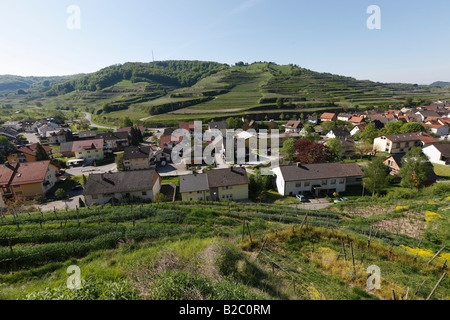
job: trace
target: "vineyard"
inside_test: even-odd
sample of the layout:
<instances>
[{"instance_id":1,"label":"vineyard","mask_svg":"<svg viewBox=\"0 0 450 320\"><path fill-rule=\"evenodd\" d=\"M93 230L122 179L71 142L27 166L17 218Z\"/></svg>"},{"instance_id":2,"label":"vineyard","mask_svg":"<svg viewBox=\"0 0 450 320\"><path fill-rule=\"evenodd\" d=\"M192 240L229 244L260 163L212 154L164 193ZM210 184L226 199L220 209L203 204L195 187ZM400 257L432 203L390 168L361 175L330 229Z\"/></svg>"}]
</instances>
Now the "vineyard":
<instances>
[{"instance_id":1,"label":"vineyard","mask_svg":"<svg viewBox=\"0 0 450 320\"><path fill-rule=\"evenodd\" d=\"M447 229L449 198L443 198L431 203L403 206L391 204L392 211L371 215L360 214L366 207L369 211L374 202L351 203L321 211L302 210L294 206L247 203L184 202L134 205L113 207L109 206L2 215L0 233L0 299L352 299L449 299L450 287L446 277L448 253L444 249L449 237L434 238L429 234L439 234L440 227ZM409 221L427 221L420 239L399 231L373 227L375 223L402 217ZM79 290L67 289L66 282L68 277L67 268L72 265L80 266L83 288ZM367 267L377 265L381 271L381 289L367 289Z\"/></svg>"}]
</instances>

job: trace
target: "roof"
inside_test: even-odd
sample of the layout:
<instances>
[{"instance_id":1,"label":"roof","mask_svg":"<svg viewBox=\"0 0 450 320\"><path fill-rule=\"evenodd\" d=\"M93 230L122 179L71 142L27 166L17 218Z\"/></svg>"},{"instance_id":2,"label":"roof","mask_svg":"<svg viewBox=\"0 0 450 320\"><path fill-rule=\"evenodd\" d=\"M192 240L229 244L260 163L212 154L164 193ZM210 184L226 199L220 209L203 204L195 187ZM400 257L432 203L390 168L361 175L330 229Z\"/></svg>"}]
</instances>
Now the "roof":
<instances>
[{"instance_id":1,"label":"roof","mask_svg":"<svg viewBox=\"0 0 450 320\"><path fill-rule=\"evenodd\" d=\"M411 134L417 136L418 139L424 144L430 144L434 143L439 142L439 140L426 133L422 132L416 132L418 133L413 133Z\"/></svg>"},{"instance_id":2,"label":"roof","mask_svg":"<svg viewBox=\"0 0 450 320\"><path fill-rule=\"evenodd\" d=\"M342 127L338 128L334 128L330 130L334 135L338 137L342 137L349 136L350 134L350 133L346 127Z\"/></svg>"},{"instance_id":3,"label":"roof","mask_svg":"<svg viewBox=\"0 0 450 320\"><path fill-rule=\"evenodd\" d=\"M283 179L286 181L313 180L323 179L328 178L341 178L357 176L362 176L363 173L359 166L355 163L318 163L314 164L305 164L285 166L279 166Z\"/></svg>"},{"instance_id":4,"label":"roof","mask_svg":"<svg viewBox=\"0 0 450 320\"><path fill-rule=\"evenodd\" d=\"M412 133L405 133L407 134L402 134L386 135L385 137L389 140L393 142L399 142L412 141L416 141L420 140L417 135L416 135Z\"/></svg>"},{"instance_id":5,"label":"roof","mask_svg":"<svg viewBox=\"0 0 450 320\"><path fill-rule=\"evenodd\" d=\"M337 115L334 113L324 113L321 115L321 119L332 119Z\"/></svg>"},{"instance_id":6,"label":"roof","mask_svg":"<svg viewBox=\"0 0 450 320\"><path fill-rule=\"evenodd\" d=\"M80 132L79 131L78 136L80 139L85 138L95 138L95 137L97 133L96 131L82 131L84 132Z\"/></svg>"},{"instance_id":7,"label":"roof","mask_svg":"<svg viewBox=\"0 0 450 320\"><path fill-rule=\"evenodd\" d=\"M207 173L193 173L195 174L181 175L179 178L180 193L190 192L201 191L209 190L208 178Z\"/></svg>"},{"instance_id":8,"label":"roof","mask_svg":"<svg viewBox=\"0 0 450 320\"><path fill-rule=\"evenodd\" d=\"M131 146L133 147L128 147L124 149L123 158L124 159L148 158L149 158L152 153L153 155L153 149L149 146L142 146L144 147L136 146Z\"/></svg>"},{"instance_id":9,"label":"roof","mask_svg":"<svg viewBox=\"0 0 450 320\"><path fill-rule=\"evenodd\" d=\"M35 155L36 153L37 143L36 143L34 144L33 144L23 147L17 149L19 153L20 152L25 153L31 155ZM51 148L47 146L43 146L42 144L42 146L46 153L50 153L52 149L53 148Z\"/></svg>"},{"instance_id":10,"label":"roof","mask_svg":"<svg viewBox=\"0 0 450 320\"><path fill-rule=\"evenodd\" d=\"M360 123L364 121L364 117L362 116L354 116L348 121L351 122Z\"/></svg>"},{"instance_id":11,"label":"roof","mask_svg":"<svg viewBox=\"0 0 450 320\"><path fill-rule=\"evenodd\" d=\"M18 163L14 166L8 165L0 165L0 185L19 185L35 183L39 183L44 181L51 161L49 159L44 161Z\"/></svg>"},{"instance_id":12,"label":"roof","mask_svg":"<svg viewBox=\"0 0 450 320\"><path fill-rule=\"evenodd\" d=\"M184 129L190 131L188 130L193 130L194 128L194 121L190 122L180 122L179 124L179 128Z\"/></svg>"},{"instance_id":13,"label":"roof","mask_svg":"<svg viewBox=\"0 0 450 320\"><path fill-rule=\"evenodd\" d=\"M114 193L134 192L137 191L152 190L157 177L159 176L153 168L148 170L128 171L110 173L90 174L85 185L84 191L83 195L109 194Z\"/></svg>"},{"instance_id":14,"label":"roof","mask_svg":"<svg viewBox=\"0 0 450 320\"><path fill-rule=\"evenodd\" d=\"M209 186L212 188L226 186L249 184L249 180L245 168L241 167L232 167L228 168L216 169L207 171L208 181Z\"/></svg>"},{"instance_id":15,"label":"roof","mask_svg":"<svg viewBox=\"0 0 450 320\"><path fill-rule=\"evenodd\" d=\"M62 153L67 153L72 152L73 142L64 142L60 144L60 148L59 152Z\"/></svg>"},{"instance_id":16,"label":"roof","mask_svg":"<svg viewBox=\"0 0 450 320\"><path fill-rule=\"evenodd\" d=\"M143 133L145 130L144 126L132 126L128 127L125 127L117 129L117 132L126 132L131 133L131 129L132 127L137 128Z\"/></svg>"},{"instance_id":17,"label":"roof","mask_svg":"<svg viewBox=\"0 0 450 320\"><path fill-rule=\"evenodd\" d=\"M439 152L447 158L450 158L450 143L443 143L441 144L433 144L433 145Z\"/></svg>"},{"instance_id":18,"label":"roof","mask_svg":"<svg viewBox=\"0 0 450 320\"><path fill-rule=\"evenodd\" d=\"M92 139L90 140L84 140L76 141L72 142L72 147L71 151L74 152L86 150L95 149L103 149L103 139ZM60 151L61 153L61 148Z\"/></svg>"},{"instance_id":19,"label":"roof","mask_svg":"<svg viewBox=\"0 0 450 320\"><path fill-rule=\"evenodd\" d=\"M96 139L113 140L128 140L128 137L129 135L127 131L124 131L120 132L103 132L97 133L95 137Z\"/></svg>"},{"instance_id":20,"label":"roof","mask_svg":"<svg viewBox=\"0 0 450 320\"><path fill-rule=\"evenodd\" d=\"M301 121L289 120L291 121L288 121L285 127L286 128L292 129L296 129L302 126Z\"/></svg>"},{"instance_id":21,"label":"roof","mask_svg":"<svg viewBox=\"0 0 450 320\"><path fill-rule=\"evenodd\" d=\"M223 120L222 121L214 122L209 122L208 125L210 129L228 129L229 127L227 121Z\"/></svg>"}]
</instances>

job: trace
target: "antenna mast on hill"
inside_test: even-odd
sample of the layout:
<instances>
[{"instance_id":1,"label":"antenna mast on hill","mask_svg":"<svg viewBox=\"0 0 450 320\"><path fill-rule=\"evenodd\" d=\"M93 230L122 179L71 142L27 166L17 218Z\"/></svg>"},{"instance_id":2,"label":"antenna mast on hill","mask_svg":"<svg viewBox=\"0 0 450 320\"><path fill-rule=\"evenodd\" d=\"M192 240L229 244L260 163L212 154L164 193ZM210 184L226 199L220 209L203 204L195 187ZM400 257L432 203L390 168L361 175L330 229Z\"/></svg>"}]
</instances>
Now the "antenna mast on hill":
<instances>
[{"instance_id":1,"label":"antenna mast on hill","mask_svg":"<svg viewBox=\"0 0 450 320\"><path fill-rule=\"evenodd\" d=\"M153 49L152 52L152 60L154 63L154 58Z\"/></svg>"}]
</instances>

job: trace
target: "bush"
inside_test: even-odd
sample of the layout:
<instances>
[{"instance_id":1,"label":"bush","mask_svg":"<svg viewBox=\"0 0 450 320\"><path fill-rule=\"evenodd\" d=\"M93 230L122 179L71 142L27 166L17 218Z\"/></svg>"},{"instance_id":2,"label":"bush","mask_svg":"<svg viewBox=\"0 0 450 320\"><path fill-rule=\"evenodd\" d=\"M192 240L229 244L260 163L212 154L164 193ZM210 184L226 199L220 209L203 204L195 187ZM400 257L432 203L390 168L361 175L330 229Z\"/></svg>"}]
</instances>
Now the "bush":
<instances>
[{"instance_id":1,"label":"bush","mask_svg":"<svg viewBox=\"0 0 450 320\"><path fill-rule=\"evenodd\" d=\"M66 194L65 190L62 188L58 188L55 192L55 196L60 200L64 199Z\"/></svg>"}]
</instances>

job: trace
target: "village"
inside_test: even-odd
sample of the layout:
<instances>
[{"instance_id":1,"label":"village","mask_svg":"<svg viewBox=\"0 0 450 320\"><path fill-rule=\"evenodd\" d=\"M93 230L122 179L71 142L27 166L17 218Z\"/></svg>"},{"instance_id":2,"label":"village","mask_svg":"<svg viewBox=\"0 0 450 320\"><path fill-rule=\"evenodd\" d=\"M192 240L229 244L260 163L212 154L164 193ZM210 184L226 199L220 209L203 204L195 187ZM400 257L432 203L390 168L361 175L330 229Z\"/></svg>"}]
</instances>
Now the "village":
<instances>
[{"instance_id":1,"label":"village","mask_svg":"<svg viewBox=\"0 0 450 320\"><path fill-rule=\"evenodd\" d=\"M0 135L4 137L0 145L4 164L0 164L1 206L4 210L19 203L36 206L42 210L52 210L56 208L170 201L231 201L235 202L266 201L262 193L272 190L281 199L287 199L288 203L319 209L345 200L345 192L364 195L364 169L373 157L382 157L383 163L389 170L390 177L398 178L404 156L412 149L419 149L428 160L431 169L420 183L423 187L432 185L438 178L431 165L450 166L449 128L450 124L450 102L436 100L431 105L397 110L377 110L301 115L300 119L257 121L250 116L217 120L203 125L200 138L218 129L226 137L226 130L238 128L232 152L236 160L239 152L243 155L244 162L219 161L224 159L230 144L225 138L218 145L213 138L201 145L203 149L215 143L212 154L217 161L211 164L191 156L188 161L173 163L173 151L183 140L172 133L177 129L182 129L194 138L194 122L180 122L177 128L157 128L147 129L140 125L131 125L107 131L93 130L73 132L68 124L56 118L7 121L1 125ZM277 141L280 146L269 144L265 152L252 149L250 141L255 138ZM255 187L256 176L261 176L261 169L270 167L271 177L263 187ZM245 150L238 151L236 146L239 139L244 142ZM269 128L268 133L256 133L262 128Z\"/></svg>"}]
</instances>

